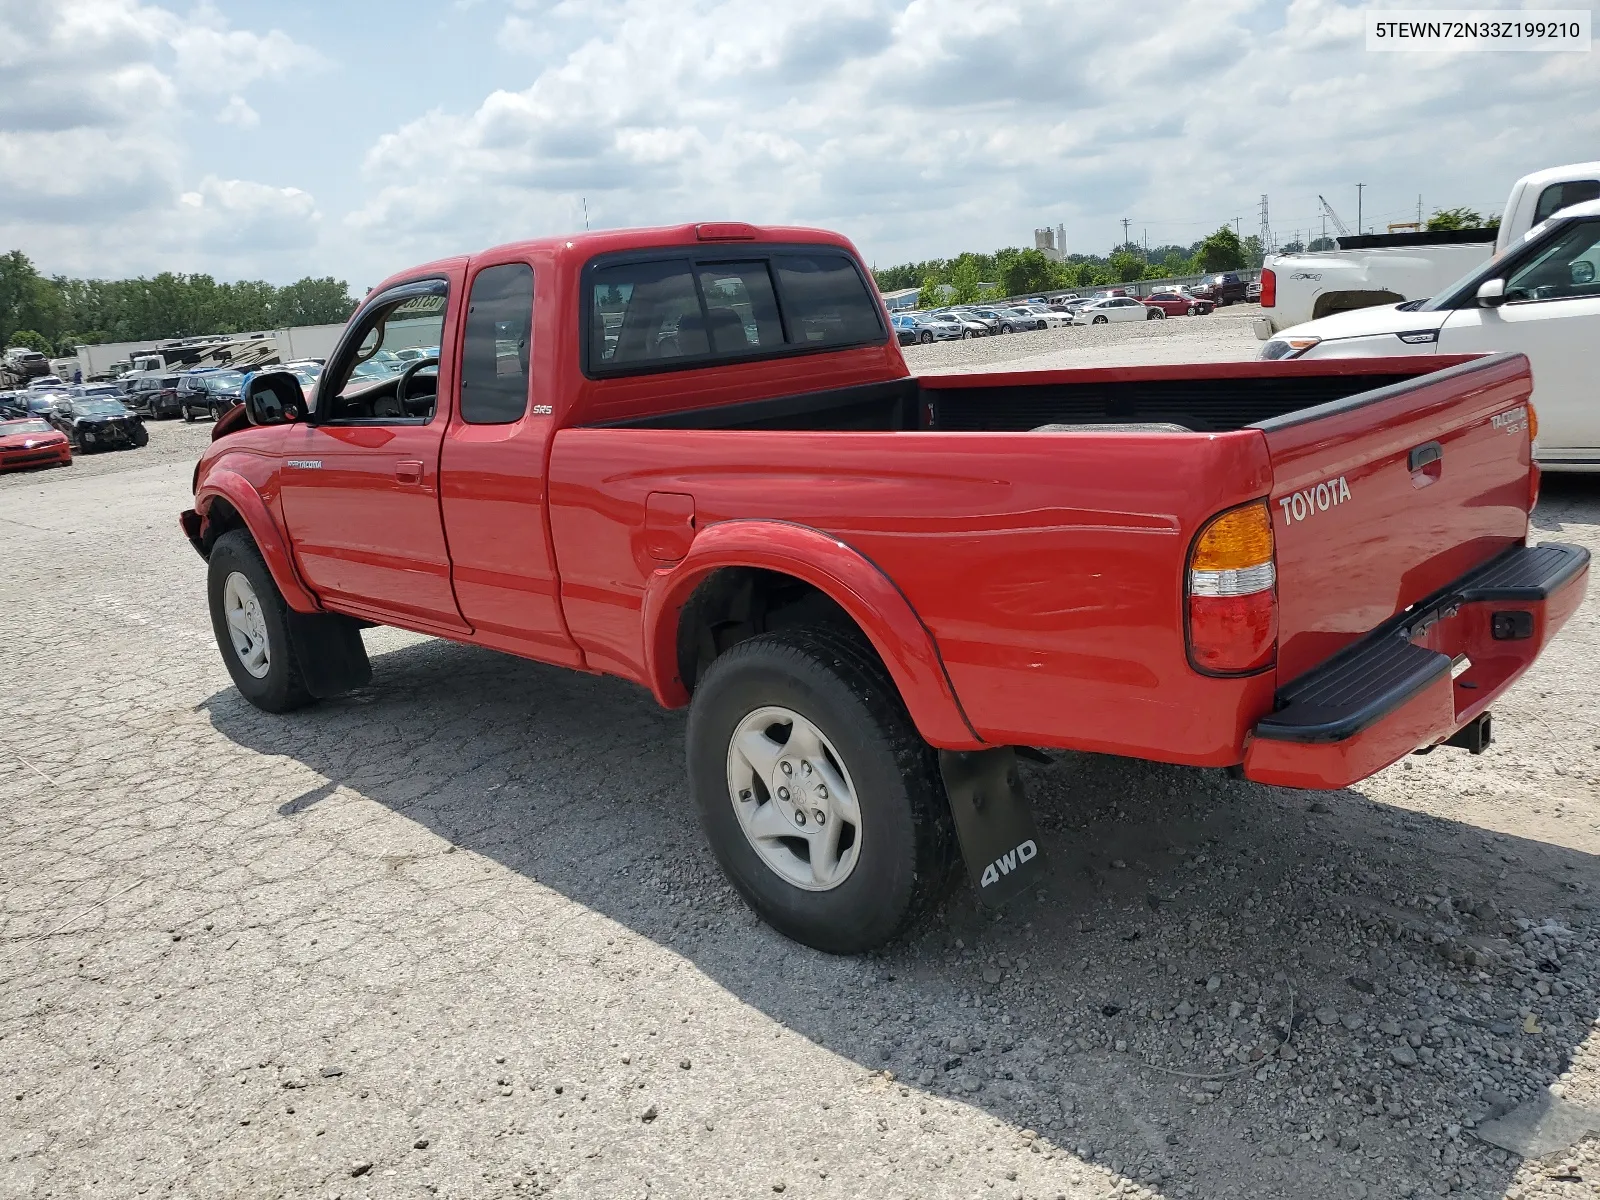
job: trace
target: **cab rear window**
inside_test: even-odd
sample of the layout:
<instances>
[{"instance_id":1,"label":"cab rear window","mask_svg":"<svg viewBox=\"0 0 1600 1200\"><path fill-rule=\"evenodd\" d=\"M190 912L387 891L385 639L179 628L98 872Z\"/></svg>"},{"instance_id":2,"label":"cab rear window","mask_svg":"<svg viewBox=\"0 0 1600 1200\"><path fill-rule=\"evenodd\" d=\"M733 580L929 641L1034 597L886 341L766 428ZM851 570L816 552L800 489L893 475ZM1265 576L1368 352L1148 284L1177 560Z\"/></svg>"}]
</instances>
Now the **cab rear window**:
<instances>
[{"instance_id":1,"label":"cab rear window","mask_svg":"<svg viewBox=\"0 0 1600 1200\"><path fill-rule=\"evenodd\" d=\"M881 343L887 338L876 303L855 263L845 255L820 251L751 254L747 249L743 255L718 258L685 256L593 264L586 272L586 367L590 375L607 376L686 368L724 361L757 359L815 350Z\"/></svg>"}]
</instances>

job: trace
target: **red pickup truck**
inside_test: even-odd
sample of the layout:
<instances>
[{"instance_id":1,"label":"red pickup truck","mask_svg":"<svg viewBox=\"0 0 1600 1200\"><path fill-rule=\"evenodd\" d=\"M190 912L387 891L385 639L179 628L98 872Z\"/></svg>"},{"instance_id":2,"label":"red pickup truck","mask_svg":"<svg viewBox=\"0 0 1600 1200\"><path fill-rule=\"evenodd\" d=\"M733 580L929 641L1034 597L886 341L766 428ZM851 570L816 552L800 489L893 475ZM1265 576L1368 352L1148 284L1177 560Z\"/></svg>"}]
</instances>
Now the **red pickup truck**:
<instances>
[{"instance_id":1,"label":"red pickup truck","mask_svg":"<svg viewBox=\"0 0 1600 1200\"><path fill-rule=\"evenodd\" d=\"M1267 784L1336 789L1439 743L1481 751L1489 742L1489 705L1528 667L1582 600L1589 556L1578 546L1527 544L1537 486L1530 370L1524 357L1347 359L911 377L867 273L848 241L827 232L723 223L534 240L405 270L370 292L307 399L291 374L257 374L199 462L182 528L209 565L209 599L218 646L241 693L277 713L370 681L361 628L386 624L641 683L665 706L688 706L688 783L728 877L759 913L790 937L833 952L859 952L895 936L942 891L962 857L985 899L1021 889L1041 863L1014 757L1056 747L1234 770Z\"/></svg>"}]
</instances>

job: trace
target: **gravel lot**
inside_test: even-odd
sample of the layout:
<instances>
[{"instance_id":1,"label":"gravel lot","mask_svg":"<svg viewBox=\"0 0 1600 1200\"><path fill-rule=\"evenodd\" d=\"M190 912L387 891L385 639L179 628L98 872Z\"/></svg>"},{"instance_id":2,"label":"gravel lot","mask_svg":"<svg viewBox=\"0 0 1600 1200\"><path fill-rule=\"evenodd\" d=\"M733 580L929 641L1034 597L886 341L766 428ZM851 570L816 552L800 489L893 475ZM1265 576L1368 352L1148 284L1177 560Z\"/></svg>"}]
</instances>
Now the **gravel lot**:
<instances>
[{"instance_id":1,"label":"gravel lot","mask_svg":"<svg viewBox=\"0 0 1600 1200\"><path fill-rule=\"evenodd\" d=\"M1600 872L1600 620L1593 600L1495 712L1500 744L1480 759L1444 749L1333 795L1264 788L1208 772L1081 755L1027 770L1051 871L1040 896L994 918L960 892L917 939L859 961L830 958L787 943L757 923L721 881L683 791L683 715L659 712L640 689L393 631L369 631L373 685L285 719L262 715L238 698L212 645L199 562L174 527L207 426L153 423L150 448L0 480L1 601L0 856L0 1193L6 1196L365 1197L1187 1197L1594 1196L1600 1165L1595 1141L1525 1160L1479 1140L1479 1122L1541 1092L1600 1109ZM1148 361L1144 339L1250 338L1228 313L1207 319L1024 335L916 351L918 371L1097 355ZM1600 547L1600 483L1551 478L1536 518L1540 534Z\"/></svg>"}]
</instances>

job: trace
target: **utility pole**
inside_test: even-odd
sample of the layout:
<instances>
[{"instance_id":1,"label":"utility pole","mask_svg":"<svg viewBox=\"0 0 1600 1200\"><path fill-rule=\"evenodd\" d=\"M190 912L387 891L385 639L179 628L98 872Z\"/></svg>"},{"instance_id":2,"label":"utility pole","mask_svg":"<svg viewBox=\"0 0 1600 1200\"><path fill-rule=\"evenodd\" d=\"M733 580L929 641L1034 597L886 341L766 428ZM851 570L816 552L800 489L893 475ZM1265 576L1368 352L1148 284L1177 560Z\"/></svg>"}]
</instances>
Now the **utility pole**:
<instances>
[{"instance_id":1,"label":"utility pole","mask_svg":"<svg viewBox=\"0 0 1600 1200\"><path fill-rule=\"evenodd\" d=\"M1236 217L1233 219L1236 226L1236 235L1242 242L1242 229L1241 227L1242 217Z\"/></svg>"},{"instance_id":2,"label":"utility pole","mask_svg":"<svg viewBox=\"0 0 1600 1200\"><path fill-rule=\"evenodd\" d=\"M586 197L581 198L583 208L584 222L586 232L589 231L589 219L587 211Z\"/></svg>"},{"instance_id":3,"label":"utility pole","mask_svg":"<svg viewBox=\"0 0 1600 1200\"><path fill-rule=\"evenodd\" d=\"M1356 231L1358 235L1364 233L1364 229L1362 219L1362 207L1363 195L1365 183L1357 183L1358 195L1358 219Z\"/></svg>"},{"instance_id":4,"label":"utility pole","mask_svg":"<svg viewBox=\"0 0 1600 1200\"><path fill-rule=\"evenodd\" d=\"M1420 229L1422 222L1423 203L1421 194L1419 193L1417 209L1417 222Z\"/></svg>"},{"instance_id":5,"label":"utility pole","mask_svg":"<svg viewBox=\"0 0 1600 1200\"><path fill-rule=\"evenodd\" d=\"M1129 227L1132 219L1124 218L1120 220L1124 229L1124 240L1123 245L1125 246L1129 240Z\"/></svg>"},{"instance_id":6,"label":"utility pole","mask_svg":"<svg viewBox=\"0 0 1600 1200\"><path fill-rule=\"evenodd\" d=\"M1269 219L1269 203L1267 194L1262 194L1260 200L1260 230L1259 239L1263 253L1271 253L1274 248Z\"/></svg>"}]
</instances>

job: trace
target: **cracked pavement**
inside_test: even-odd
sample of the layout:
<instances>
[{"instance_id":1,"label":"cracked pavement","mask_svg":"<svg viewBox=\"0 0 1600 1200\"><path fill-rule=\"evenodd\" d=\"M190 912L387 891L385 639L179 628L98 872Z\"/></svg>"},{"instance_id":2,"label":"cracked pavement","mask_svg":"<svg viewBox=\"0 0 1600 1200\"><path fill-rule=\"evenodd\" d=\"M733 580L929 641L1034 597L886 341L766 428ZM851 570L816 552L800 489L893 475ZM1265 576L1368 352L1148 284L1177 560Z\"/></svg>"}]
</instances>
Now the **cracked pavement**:
<instances>
[{"instance_id":1,"label":"cracked pavement","mask_svg":"<svg viewBox=\"0 0 1600 1200\"><path fill-rule=\"evenodd\" d=\"M642 689L391 630L367 631L376 673L370 687L284 718L256 712L233 690L211 638L201 565L175 526L207 427L152 422L150 448L0 480L0 1006L0 1193L7 1196L362 1197L935 1197L1592 1195L1600 1164L1593 1140L1547 1161L1522 1161L1473 1138L1475 1122L1552 1084L1575 1103L1600 1104L1596 857L1600 847L1600 624L1591 598L1544 659L1495 711L1500 743L1480 759L1444 750L1328 796L1257 787L1215 773L1071 754L1027 773L1051 870L1042 894L995 919L961 890L914 938L871 958L834 959L788 943L754 920L719 877L683 787L683 714L658 711ZM1600 549L1600 484L1547 477L1538 530Z\"/></svg>"}]
</instances>

